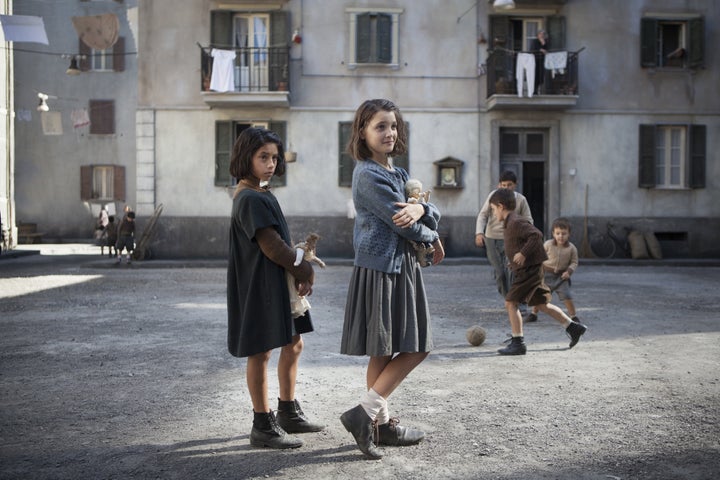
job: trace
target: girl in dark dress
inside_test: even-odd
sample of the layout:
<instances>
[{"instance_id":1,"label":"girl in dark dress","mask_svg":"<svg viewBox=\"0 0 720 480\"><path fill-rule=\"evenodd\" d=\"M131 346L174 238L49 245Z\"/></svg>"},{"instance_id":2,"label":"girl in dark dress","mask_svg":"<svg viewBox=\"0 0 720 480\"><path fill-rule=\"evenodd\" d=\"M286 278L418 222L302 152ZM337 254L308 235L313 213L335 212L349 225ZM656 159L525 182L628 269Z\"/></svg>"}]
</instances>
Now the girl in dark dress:
<instances>
[{"instance_id":1,"label":"girl in dark dress","mask_svg":"<svg viewBox=\"0 0 720 480\"><path fill-rule=\"evenodd\" d=\"M260 128L248 128L241 133L233 148L229 173L239 180L234 196L229 237L230 241L227 287L228 325L228 349L234 357L247 357L246 378L254 413L250 442L252 446L283 449L300 447L303 442L290 433L316 432L324 429L322 425L308 421L295 397L295 391L298 362L303 346L301 334L314 331L309 311L294 320L291 314L286 270L294 276L299 295L311 295L314 278L313 268L306 260L294 267L295 258L286 221L276 198L262 183L268 182L273 175L284 175L285 169L283 144L276 133ZM270 408L268 397L267 366L274 348L280 348L278 367L279 393L277 417Z\"/></svg>"}]
</instances>

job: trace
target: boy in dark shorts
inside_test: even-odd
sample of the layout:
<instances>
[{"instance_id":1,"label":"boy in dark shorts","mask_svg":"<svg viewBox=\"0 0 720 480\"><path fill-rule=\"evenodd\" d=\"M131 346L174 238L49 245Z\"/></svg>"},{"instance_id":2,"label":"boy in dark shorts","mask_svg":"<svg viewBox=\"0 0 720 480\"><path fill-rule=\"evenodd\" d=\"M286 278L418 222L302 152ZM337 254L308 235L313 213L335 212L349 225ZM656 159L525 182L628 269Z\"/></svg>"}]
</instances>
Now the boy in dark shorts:
<instances>
[{"instance_id":1,"label":"boy in dark shorts","mask_svg":"<svg viewBox=\"0 0 720 480\"><path fill-rule=\"evenodd\" d=\"M522 317L519 310L519 304L523 302L549 315L562 324L571 340L568 348L574 347L588 328L578 322L574 322L561 309L550 303L551 293L548 287L544 284L542 263L548 258L544 248L542 233L529 222L519 216L514 212L516 205L514 191L500 188L491 195L489 202L494 216L504 224L504 241L505 253L514 274L513 282L505 298L505 304L508 314L512 332L511 344L497 352L503 355L524 355L526 351L522 327Z\"/></svg>"}]
</instances>

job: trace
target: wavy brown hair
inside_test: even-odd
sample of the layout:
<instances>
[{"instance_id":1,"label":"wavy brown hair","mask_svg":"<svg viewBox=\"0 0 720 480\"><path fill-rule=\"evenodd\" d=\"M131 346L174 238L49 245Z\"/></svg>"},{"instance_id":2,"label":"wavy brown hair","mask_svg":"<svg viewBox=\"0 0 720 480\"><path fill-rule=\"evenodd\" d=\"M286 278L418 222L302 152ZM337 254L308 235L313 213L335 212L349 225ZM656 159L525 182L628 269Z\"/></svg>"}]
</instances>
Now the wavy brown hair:
<instances>
[{"instance_id":1,"label":"wavy brown hair","mask_svg":"<svg viewBox=\"0 0 720 480\"><path fill-rule=\"evenodd\" d=\"M376 113L380 111L394 112L397 124L397 138L393 149L389 156L401 155L407 152L407 128L400 112L397 106L389 100L383 99L373 99L367 100L360 105L356 111L352 126L350 139L347 148L347 152L354 160L364 160L372 157L372 153L367 146L365 141L361 137L361 133Z\"/></svg>"},{"instance_id":2,"label":"wavy brown hair","mask_svg":"<svg viewBox=\"0 0 720 480\"><path fill-rule=\"evenodd\" d=\"M284 175L285 171L284 147L281 138L274 132L263 128L251 127L242 131L235 143L232 150L229 171L232 176L239 180L245 178L252 176L252 159L254 154L263 146L269 143L273 143L277 145L278 153L278 159L274 175L279 176Z\"/></svg>"}]
</instances>

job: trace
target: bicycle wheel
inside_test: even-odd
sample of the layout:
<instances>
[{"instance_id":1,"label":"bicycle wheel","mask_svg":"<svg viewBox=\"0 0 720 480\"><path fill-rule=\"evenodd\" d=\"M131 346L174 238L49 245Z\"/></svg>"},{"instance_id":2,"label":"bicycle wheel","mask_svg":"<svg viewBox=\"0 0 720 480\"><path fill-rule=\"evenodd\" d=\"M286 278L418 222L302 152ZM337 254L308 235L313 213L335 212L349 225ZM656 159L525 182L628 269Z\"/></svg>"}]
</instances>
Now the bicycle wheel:
<instances>
[{"instance_id":1,"label":"bicycle wheel","mask_svg":"<svg viewBox=\"0 0 720 480\"><path fill-rule=\"evenodd\" d=\"M590 245L591 249L595 256L601 258L605 258L605 259L614 257L616 250L616 246L614 241L609 237L605 235L601 234L597 234L591 238Z\"/></svg>"}]
</instances>

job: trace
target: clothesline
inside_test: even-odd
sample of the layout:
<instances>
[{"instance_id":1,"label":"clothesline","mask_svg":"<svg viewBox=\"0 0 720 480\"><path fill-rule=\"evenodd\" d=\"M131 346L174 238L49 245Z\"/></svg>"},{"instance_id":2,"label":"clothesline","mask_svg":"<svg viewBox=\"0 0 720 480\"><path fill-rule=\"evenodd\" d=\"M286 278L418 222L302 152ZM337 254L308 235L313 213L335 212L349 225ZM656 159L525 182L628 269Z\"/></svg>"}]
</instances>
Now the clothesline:
<instances>
[{"instance_id":1,"label":"clothesline","mask_svg":"<svg viewBox=\"0 0 720 480\"><path fill-rule=\"evenodd\" d=\"M528 51L520 50L522 51L508 49L503 47L497 47L488 51L491 53L495 51L500 51L512 54L512 55L516 55L521 53L534 54L543 53L539 51ZM587 47L583 47L575 52L570 51L566 49L550 50L546 51L549 53L563 52L567 52L572 55L576 55L583 51Z\"/></svg>"}]
</instances>

